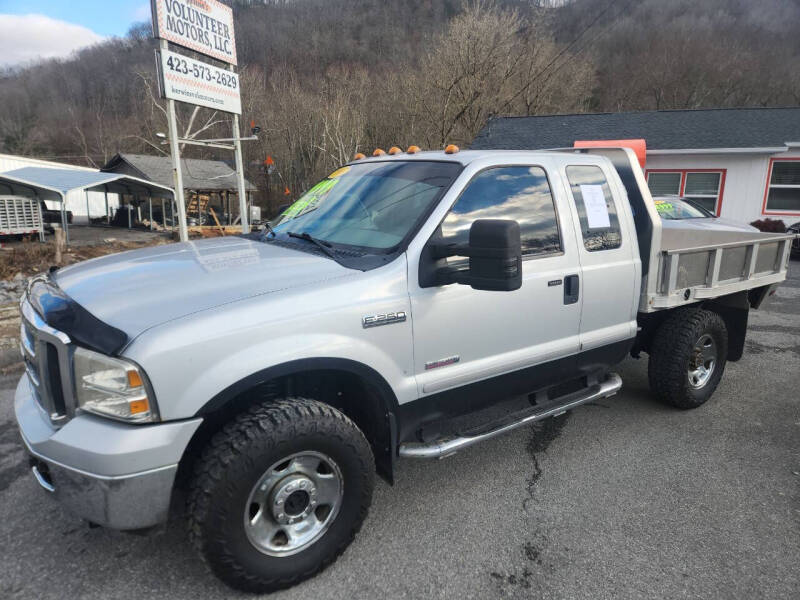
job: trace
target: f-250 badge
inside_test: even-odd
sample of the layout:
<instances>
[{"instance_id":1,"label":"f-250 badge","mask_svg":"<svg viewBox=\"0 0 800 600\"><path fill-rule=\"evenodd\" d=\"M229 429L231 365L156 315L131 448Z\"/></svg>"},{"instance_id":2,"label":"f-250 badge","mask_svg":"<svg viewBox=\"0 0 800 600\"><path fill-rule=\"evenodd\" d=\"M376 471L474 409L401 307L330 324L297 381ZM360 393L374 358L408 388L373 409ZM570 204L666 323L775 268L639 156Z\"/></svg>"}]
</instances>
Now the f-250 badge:
<instances>
[{"instance_id":1,"label":"f-250 badge","mask_svg":"<svg viewBox=\"0 0 800 600\"><path fill-rule=\"evenodd\" d=\"M394 312L382 314L366 316L362 317L362 322L363 328L367 328L398 323L406 321L406 314L403 310L399 312Z\"/></svg>"}]
</instances>

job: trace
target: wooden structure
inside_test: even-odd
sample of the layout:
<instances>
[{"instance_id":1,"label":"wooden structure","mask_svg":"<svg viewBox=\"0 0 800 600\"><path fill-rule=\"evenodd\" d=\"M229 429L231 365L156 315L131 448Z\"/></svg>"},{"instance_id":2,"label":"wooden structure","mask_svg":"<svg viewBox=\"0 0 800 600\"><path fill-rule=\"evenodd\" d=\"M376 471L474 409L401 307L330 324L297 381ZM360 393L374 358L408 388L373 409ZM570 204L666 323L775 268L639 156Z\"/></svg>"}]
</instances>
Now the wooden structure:
<instances>
[{"instance_id":1,"label":"wooden structure","mask_svg":"<svg viewBox=\"0 0 800 600\"><path fill-rule=\"evenodd\" d=\"M187 215L190 225L217 226L209 211L213 209L216 220L225 225L234 225L240 221L236 173L229 165L222 161L183 158L182 164L187 210ZM164 184L172 185L173 174L171 159L167 156L157 156L121 153L115 156L103 167L102 171L131 175ZM174 226L175 206L163 206L160 213L157 206L153 219L157 222L161 222L164 227ZM257 187L245 179L248 211L251 202L250 193L257 191ZM129 200L135 205L139 204L137 197Z\"/></svg>"}]
</instances>

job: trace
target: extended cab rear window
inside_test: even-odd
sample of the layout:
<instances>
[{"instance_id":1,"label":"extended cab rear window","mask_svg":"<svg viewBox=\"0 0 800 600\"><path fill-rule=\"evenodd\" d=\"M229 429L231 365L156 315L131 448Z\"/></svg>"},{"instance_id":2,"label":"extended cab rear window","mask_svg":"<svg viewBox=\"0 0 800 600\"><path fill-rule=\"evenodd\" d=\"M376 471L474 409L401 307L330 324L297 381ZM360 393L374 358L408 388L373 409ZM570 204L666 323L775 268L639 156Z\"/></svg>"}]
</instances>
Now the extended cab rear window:
<instances>
[{"instance_id":1,"label":"extended cab rear window","mask_svg":"<svg viewBox=\"0 0 800 600\"><path fill-rule=\"evenodd\" d=\"M606 178L600 167L589 165L567 167L566 172L580 221L581 230L585 249L591 252L615 249L621 247L621 233L615 204Z\"/></svg>"}]
</instances>

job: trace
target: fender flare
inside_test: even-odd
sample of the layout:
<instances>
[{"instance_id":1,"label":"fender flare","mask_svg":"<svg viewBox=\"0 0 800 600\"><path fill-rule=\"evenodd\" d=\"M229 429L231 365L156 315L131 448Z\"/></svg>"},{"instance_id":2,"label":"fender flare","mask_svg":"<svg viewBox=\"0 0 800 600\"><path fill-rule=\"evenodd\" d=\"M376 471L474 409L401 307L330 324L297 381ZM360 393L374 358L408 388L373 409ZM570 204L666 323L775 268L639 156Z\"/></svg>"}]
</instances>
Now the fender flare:
<instances>
[{"instance_id":1,"label":"fender flare","mask_svg":"<svg viewBox=\"0 0 800 600\"><path fill-rule=\"evenodd\" d=\"M208 401L196 412L195 417L202 417L218 410L225 406L229 401L257 385L277 378L309 371L325 370L349 372L356 375L373 385L378 392L387 414L396 415L398 410L398 404L396 396L386 380L374 369L362 363L348 359L325 357L295 360L271 366L256 372L232 384L217 394Z\"/></svg>"},{"instance_id":2,"label":"fender flare","mask_svg":"<svg viewBox=\"0 0 800 600\"><path fill-rule=\"evenodd\" d=\"M397 423L399 407L395 393L384 378L374 369L362 363L348 359L323 357L300 359L276 365L258 371L232 384L214 396L196 412L195 417L203 417L219 410L239 395L259 384L281 377L312 371L324 370L345 372L356 375L369 384L377 393L386 421L386 430L388 446L380 450L376 448L376 464L379 473L392 485L394 480L394 469L398 445L398 427Z\"/></svg>"}]
</instances>

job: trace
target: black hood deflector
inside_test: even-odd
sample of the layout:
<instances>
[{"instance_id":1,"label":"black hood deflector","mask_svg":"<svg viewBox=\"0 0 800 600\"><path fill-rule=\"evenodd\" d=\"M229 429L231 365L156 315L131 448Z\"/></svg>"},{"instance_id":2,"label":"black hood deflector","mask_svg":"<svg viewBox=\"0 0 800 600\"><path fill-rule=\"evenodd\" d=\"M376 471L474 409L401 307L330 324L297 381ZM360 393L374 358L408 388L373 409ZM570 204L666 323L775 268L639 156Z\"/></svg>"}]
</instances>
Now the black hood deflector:
<instances>
[{"instance_id":1,"label":"black hood deflector","mask_svg":"<svg viewBox=\"0 0 800 600\"><path fill-rule=\"evenodd\" d=\"M128 341L128 334L101 321L63 292L50 277L41 277L33 281L29 287L28 298L32 306L48 325L66 334L77 344L107 355L115 355L124 348Z\"/></svg>"}]
</instances>

